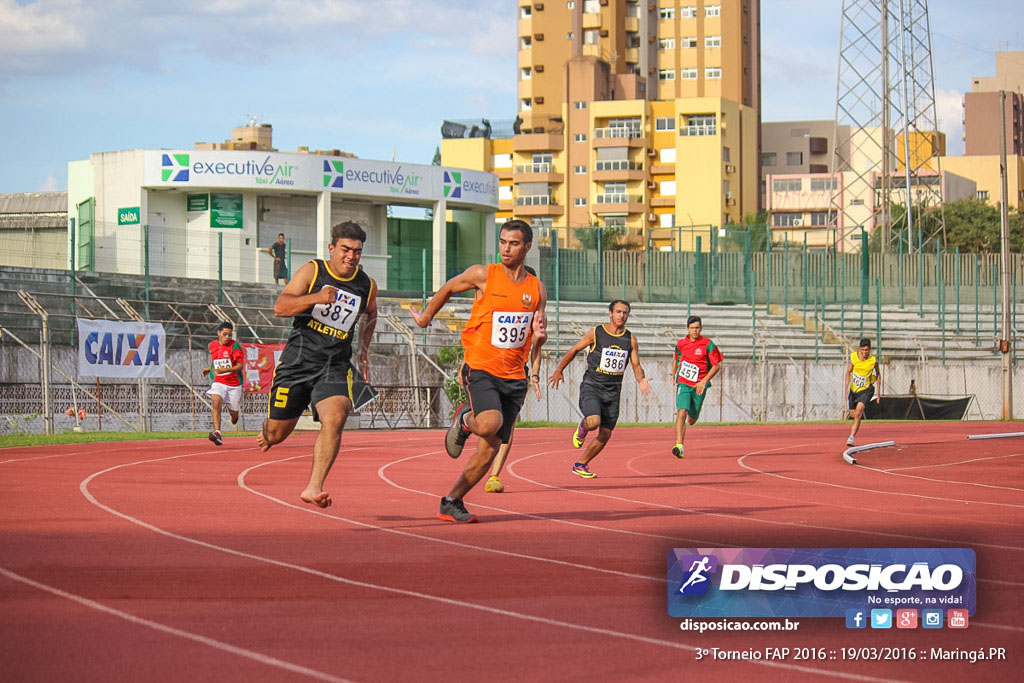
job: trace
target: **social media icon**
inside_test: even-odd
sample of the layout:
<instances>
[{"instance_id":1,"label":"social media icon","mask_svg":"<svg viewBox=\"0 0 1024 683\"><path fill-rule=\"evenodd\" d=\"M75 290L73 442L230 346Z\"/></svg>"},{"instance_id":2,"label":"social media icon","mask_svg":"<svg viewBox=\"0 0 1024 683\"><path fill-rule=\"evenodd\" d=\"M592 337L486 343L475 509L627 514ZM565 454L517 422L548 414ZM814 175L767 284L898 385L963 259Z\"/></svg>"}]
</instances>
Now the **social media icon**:
<instances>
[{"instance_id":1,"label":"social media icon","mask_svg":"<svg viewBox=\"0 0 1024 683\"><path fill-rule=\"evenodd\" d=\"M889 609L871 609L871 627L877 629L888 629L892 628L892 611Z\"/></svg>"},{"instance_id":2,"label":"social media icon","mask_svg":"<svg viewBox=\"0 0 1024 683\"><path fill-rule=\"evenodd\" d=\"M916 609L899 609L896 613L896 627L900 629L915 629L918 625L918 614Z\"/></svg>"},{"instance_id":3,"label":"social media icon","mask_svg":"<svg viewBox=\"0 0 1024 683\"><path fill-rule=\"evenodd\" d=\"M922 628L943 628L943 614L941 609L926 609L922 611Z\"/></svg>"},{"instance_id":4,"label":"social media icon","mask_svg":"<svg viewBox=\"0 0 1024 683\"><path fill-rule=\"evenodd\" d=\"M968 627L968 611L965 609L950 609L947 613L948 627L952 629L962 629Z\"/></svg>"},{"instance_id":5,"label":"social media icon","mask_svg":"<svg viewBox=\"0 0 1024 683\"><path fill-rule=\"evenodd\" d=\"M846 627L849 628L861 629L867 627L867 611L864 609L846 609Z\"/></svg>"}]
</instances>

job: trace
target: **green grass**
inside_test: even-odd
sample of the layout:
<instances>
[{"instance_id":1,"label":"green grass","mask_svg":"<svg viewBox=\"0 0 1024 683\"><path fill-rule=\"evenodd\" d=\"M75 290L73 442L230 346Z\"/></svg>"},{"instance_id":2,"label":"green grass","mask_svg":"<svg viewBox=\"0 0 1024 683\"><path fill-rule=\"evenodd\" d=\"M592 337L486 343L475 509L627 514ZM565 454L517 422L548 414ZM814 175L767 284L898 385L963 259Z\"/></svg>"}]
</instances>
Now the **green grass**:
<instances>
[{"instance_id":1,"label":"green grass","mask_svg":"<svg viewBox=\"0 0 1024 683\"><path fill-rule=\"evenodd\" d=\"M0 435L0 448L108 442L142 441L176 439L206 439L208 432L202 432L66 432L52 435L28 434ZM238 432L233 431L224 433L224 437L247 436L255 436L257 432Z\"/></svg>"}]
</instances>

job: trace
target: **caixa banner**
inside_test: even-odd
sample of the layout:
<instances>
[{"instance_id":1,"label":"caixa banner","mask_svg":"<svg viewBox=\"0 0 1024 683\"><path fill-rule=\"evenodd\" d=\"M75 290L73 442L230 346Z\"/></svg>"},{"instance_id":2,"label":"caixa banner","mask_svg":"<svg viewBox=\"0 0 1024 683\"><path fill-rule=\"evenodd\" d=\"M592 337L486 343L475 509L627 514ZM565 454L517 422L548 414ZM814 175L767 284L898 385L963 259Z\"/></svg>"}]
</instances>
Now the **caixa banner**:
<instances>
[{"instance_id":1,"label":"caixa banner","mask_svg":"<svg viewBox=\"0 0 1024 683\"><path fill-rule=\"evenodd\" d=\"M669 614L674 617L844 617L848 609L922 608L967 609L973 616L976 604L976 556L971 548L676 548L668 553L667 581Z\"/></svg>"},{"instance_id":2,"label":"caixa banner","mask_svg":"<svg viewBox=\"0 0 1024 683\"><path fill-rule=\"evenodd\" d=\"M78 340L78 365L80 377L145 378L163 378L165 374L165 334L162 324L127 321L96 320L77 318Z\"/></svg>"}]
</instances>

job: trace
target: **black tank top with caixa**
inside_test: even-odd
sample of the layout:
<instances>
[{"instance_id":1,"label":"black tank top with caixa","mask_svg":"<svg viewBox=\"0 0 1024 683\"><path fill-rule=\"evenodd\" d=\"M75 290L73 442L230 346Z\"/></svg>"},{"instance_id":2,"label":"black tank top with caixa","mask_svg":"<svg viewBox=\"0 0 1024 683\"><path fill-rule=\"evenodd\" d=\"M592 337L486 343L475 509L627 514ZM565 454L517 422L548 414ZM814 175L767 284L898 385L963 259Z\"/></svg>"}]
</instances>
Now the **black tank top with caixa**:
<instances>
[{"instance_id":1,"label":"black tank top with caixa","mask_svg":"<svg viewBox=\"0 0 1024 683\"><path fill-rule=\"evenodd\" d=\"M352 352L352 341L358 319L365 311L368 299L375 287L375 283L360 266L349 279L343 279L331 271L326 261L318 259L313 261L316 272L307 293L314 293L329 285L338 289L335 301L330 304L317 304L293 317L293 327L288 339L287 347L295 347L301 353L303 361L332 360L349 360Z\"/></svg>"},{"instance_id":2,"label":"black tank top with caixa","mask_svg":"<svg viewBox=\"0 0 1024 683\"><path fill-rule=\"evenodd\" d=\"M626 368L629 364L632 351L632 333L626 329L619 335L610 334L603 324L594 328L595 340L586 357L587 365L583 381L609 388L619 388Z\"/></svg>"}]
</instances>

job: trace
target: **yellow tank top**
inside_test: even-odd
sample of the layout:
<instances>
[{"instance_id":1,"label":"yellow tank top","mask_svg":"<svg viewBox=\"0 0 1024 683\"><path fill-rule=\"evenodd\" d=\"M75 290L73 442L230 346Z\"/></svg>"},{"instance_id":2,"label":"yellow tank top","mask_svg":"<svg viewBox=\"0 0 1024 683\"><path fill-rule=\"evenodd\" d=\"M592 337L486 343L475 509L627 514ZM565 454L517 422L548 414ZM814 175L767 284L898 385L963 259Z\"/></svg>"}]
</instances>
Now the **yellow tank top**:
<instances>
[{"instance_id":1,"label":"yellow tank top","mask_svg":"<svg viewBox=\"0 0 1024 683\"><path fill-rule=\"evenodd\" d=\"M857 352L852 352L850 361L853 366L849 387L852 392L859 392L864 390L873 385L876 379L876 369L877 361L876 357L872 355L864 360L860 360Z\"/></svg>"},{"instance_id":2,"label":"yellow tank top","mask_svg":"<svg viewBox=\"0 0 1024 683\"><path fill-rule=\"evenodd\" d=\"M465 349L465 362L472 369L483 370L499 378L514 379L525 379L525 366L529 354L533 317L540 303L540 284L537 277L528 273L522 282L516 284L510 280L501 263L488 265L488 274L484 292L478 294L473 305L470 319L462 333L462 342Z\"/></svg>"}]
</instances>

